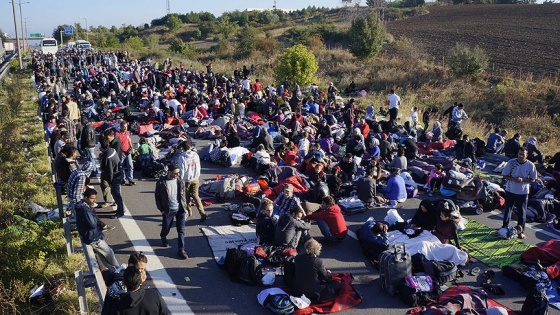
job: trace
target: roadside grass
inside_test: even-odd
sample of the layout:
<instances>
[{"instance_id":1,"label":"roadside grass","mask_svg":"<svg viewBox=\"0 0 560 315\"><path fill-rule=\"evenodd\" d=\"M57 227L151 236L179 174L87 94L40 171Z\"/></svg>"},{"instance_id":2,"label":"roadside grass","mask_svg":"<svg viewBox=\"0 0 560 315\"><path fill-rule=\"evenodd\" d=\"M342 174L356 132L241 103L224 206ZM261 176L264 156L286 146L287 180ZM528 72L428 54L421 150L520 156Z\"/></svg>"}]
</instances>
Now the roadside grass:
<instances>
[{"instance_id":1,"label":"roadside grass","mask_svg":"<svg viewBox=\"0 0 560 315\"><path fill-rule=\"evenodd\" d=\"M45 144L42 122L37 117L37 101L31 99L35 92L30 86L29 73L16 73L8 76L0 88L0 179L0 256L0 308L4 314L78 314L79 310L74 271L87 268L82 254L67 255L64 233L60 219L38 223L34 221L34 215L25 202L29 200L47 208L54 209L57 205L50 172L50 165ZM29 290L39 284L52 284L61 279L67 288L55 302L38 305L32 305L29 301Z\"/></svg>"}]
</instances>

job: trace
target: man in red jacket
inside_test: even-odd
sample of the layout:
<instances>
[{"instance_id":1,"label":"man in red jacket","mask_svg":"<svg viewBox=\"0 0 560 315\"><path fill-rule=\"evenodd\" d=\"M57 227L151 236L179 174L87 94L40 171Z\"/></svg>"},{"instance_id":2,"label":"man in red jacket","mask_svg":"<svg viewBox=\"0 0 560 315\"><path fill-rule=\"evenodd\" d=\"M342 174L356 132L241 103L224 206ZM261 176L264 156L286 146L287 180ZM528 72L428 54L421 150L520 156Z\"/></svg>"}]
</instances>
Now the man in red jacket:
<instances>
[{"instance_id":1,"label":"man in red jacket","mask_svg":"<svg viewBox=\"0 0 560 315\"><path fill-rule=\"evenodd\" d=\"M348 229L340 208L336 203L332 196L327 196L322 199L321 209L305 217L306 219L315 220L321 231L324 237L324 241L328 242L333 241L341 241L347 234Z\"/></svg>"}]
</instances>

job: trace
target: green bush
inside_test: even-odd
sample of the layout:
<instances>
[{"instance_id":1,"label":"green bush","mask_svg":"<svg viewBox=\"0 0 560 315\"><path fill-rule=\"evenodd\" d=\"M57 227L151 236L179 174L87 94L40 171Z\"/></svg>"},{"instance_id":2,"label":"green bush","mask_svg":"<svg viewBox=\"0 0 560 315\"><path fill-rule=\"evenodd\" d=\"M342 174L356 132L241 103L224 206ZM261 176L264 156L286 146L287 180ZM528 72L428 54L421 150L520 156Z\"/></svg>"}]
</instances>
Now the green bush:
<instances>
[{"instance_id":1,"label":"green bush","mask_svg":"<svg viewBox=\"0 0 560 315\"><path fill-rule=\"evenodd\" d=\"M362 18L355 19L352 24L348 32L349 46L351 53L356 57L362 59L375 58L381 51L385 37L385 33L383 25L377 14L374 13Z\"/></svg>"},{"instance_id":2,"label":"green bush","mask_svg":"<svg viewBox=\"0 0 560 315\"><path fill-rule=\"evenodd\" d=\"M488 66L488 58L482 49L478 46L472 49L470 47L458 43L448 52L448 64L451 71L454 75L458 77L471 76L475 77L484 71Z\"/></svg>"},{"instance_id":3,"label":"green bush","mask_svg":"<svg viewBox=\"0 0 560 315\"><path fill-rule=\"evenodd\" d=\"M278 58L275 70L275 78L277 82L282 82L287 79L290 82L296 83L302 86L309 85L316 81L315 75L318 69L318 62L317 62L314 54L308 50L306 46L300 44L284 49L283 54Z\"/></svg>"}]
</instances>

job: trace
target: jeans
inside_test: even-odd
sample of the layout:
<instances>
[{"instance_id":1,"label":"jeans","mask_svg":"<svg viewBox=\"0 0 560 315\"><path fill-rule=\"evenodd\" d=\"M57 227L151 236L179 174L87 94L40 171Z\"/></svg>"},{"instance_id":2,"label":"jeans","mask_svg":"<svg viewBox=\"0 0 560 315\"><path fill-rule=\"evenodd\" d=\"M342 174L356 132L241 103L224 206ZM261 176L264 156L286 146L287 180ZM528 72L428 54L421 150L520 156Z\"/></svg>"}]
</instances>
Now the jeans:
<instances>
[{"instance_id":1,"label":"jeans","mask_svg":"<svg viewBox=\"0 0 560 315\"><path fill-rule=\"evenodd\" d=\"M120 265L116 258L112 249L103 239L101 239L93 242L89 245L91 245L94 251L103 264L112 271L120 267Z\"/></svg>"},{"instance_id":2,"label":"jeans","mask_svg":"<svg viewBox=\"0 0 560 315\"><path fill-rule=\"evenodd\" d=\"M321 219L317 219L316 222L321 232L321 234L327 238L331 238L333 237L329 227L325 220Z\"/></svg>"},{"instance_id":3,"label":"jeans","mask_svg":"<svg viewBox=\"0 0 560 315\"><path fill-rule=\"evenodd\" d=\"M390 109L389 110L389 121L394 121L396 122L398 114L398 108L392 108Z\"/></svg>"},{"instance_id":4,"label":"jeans","mask_svg":"<svg viewBox=\"0 0 560 315\"><path fill-rule=\"evenodd\" d=\"M121 187L122 175L117 175L119 176L115 176L110 184L111 189L111 193L117 206L116 215L120 216L124 215L124 204L121 192Z\"/></svg>"},{"instance_id":5,"label":"jeans","mask_svg":"<svg viewBox=\"0 0 560 315\"><path fill-rule=\"evenodd\" d=\"M185 189L187 204L187 211L190 215L192 214L190 202L191 198L193 198L196 205L198 209L198 211L200 215L204 215L205 213L203 205L198 192L200 184L199 183L199 179L196 179L196 180L185 182Z\"/></svg>"},{"instance_id":6,"label":"jeans","mask_svg":"<svg viewBox=\"0 0 560 315\"><path fill-rule=\"evenodd\" d=\"M95 154L95 147L91 147L93 148L85 148L84 152L86 153L88 159L93 166L92 173L98 173L97 162L97 160Z\"/></svg>"},{"instance_id":7,"label":"jeans","mask_svg":"<svg viewBox=\"0 0 560 315\"><path fill-rule=\"evenodd\" d=\"M133 174L134 170L132 156L131 154L127 154L123 153L122 159L121 161L123 168L124 176L124 180L127 181L132 181L133 179Z\"/></svg>"},{"instance_id":8,"label":"jeans","mask_svg":"<svg viewBox=\"0 0 560 315\"><path fill-rule=\"evenodd\" d=\"M526 194L522 195L513 193L506 191L505 202L505 209L502 228L503 226L507 228L511 219L511 214L513 210L513 207L517 207L516 208L518 219L518 225L521 226L523 231L525 230L526 217L526 213L528 200L528 195Z\"/></svg>"},{"instance_id":9,"label":"jeans","mask_svg":"<svg viewBox=\"0 0 560 315\"><path fill-rule=\"evenodd\" d=\"M178 251L185 250L185 242L184 244L185 231L186 213L182 208L178 211L170 211L162 214L162 226L160 234L160 238L166 238L169 233L174 220L176 218L176 227L178 235Z\"/></svg>"}]
</instances>

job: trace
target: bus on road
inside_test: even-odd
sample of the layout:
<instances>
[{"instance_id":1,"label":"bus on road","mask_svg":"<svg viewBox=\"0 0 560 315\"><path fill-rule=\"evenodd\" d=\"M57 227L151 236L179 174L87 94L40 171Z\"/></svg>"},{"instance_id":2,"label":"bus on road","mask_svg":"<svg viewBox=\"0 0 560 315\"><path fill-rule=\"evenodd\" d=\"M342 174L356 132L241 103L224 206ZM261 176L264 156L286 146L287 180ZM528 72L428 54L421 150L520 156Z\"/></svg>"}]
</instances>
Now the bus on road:
<instances>
[{"instance_id":1,"label":"bus on road","mask_svg":"<svg viewBox=\"0 0 560 315\"><path fill-rule=\"evenodd\" d=\"M58 49L58 44L55 38L43 38L41 41L40 46L42 53L45 54L51 53L53 55L57 53Z\"/></svg>"}]
</instances>

